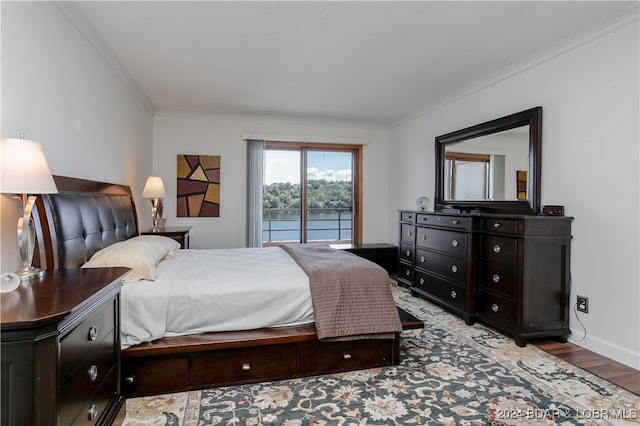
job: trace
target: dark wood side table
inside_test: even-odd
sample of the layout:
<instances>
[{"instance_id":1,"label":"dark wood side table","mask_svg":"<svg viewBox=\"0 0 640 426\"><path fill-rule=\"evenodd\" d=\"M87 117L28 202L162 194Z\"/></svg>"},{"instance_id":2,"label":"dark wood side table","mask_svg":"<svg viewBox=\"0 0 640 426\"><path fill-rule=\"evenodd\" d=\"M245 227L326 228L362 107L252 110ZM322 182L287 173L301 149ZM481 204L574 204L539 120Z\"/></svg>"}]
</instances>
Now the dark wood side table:
<instances>
[{"instance_id":1,"label":"dark wood side table","mask_svg":"<svg viewBox=\"0 0 640 426\"><path fill-rule=\"evenodd\" d=\"M141 235L156 235L165 236L171 238L175 240L181 244L181 248L185 249L189 249L189 233L192 227L188 226L186 227L168 227L156 229L150 228L142 232L141 231Z\"/></svg>"},{"instance_id":2,"label":"dark wood side table","mask_svg":"<svg viewBox=\"0 0 640 426\"><path fill-rule=\"evenodd\" d=\"M2 378L1 425L104 425L121 424L125 416L125 401L120 388L120 298L121 278L129 268L88 268L84 269L62 269L47 271L44 277L23 282L17 290L2 294L0 323L1 331L1 372Z\"/></svg>"},{"instance_id":3,"label":"dark wood side table","mask_svg":"<svg viewBox=\"0 0 640 426\"><path fill-rule=\"evenodd\" d=\"M398 247L394 245L385 243L369 243L365 244L330 244L330 247L336 249L345 250L367 259L385 268L389 274L393 274L397 272L398 258Z\"/></svg>"}]
</instances>

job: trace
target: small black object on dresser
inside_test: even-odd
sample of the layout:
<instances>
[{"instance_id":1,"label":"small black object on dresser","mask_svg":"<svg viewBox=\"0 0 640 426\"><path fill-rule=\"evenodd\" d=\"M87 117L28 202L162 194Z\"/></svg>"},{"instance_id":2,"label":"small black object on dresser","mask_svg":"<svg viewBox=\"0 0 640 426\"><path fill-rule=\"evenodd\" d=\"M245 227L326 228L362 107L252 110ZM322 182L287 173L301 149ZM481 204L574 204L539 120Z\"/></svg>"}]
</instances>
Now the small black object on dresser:
<instances>
[{"instance_id":1,"label":"small black object on dresser","mask_svg":"<svg viewBox=\"0 0 640 426\"><path fill-rule=\"evenodd\" d=\"M190 244L189 241L189 234L192 227L188 226L189 227L168 227L155 229L151 228L141 232L141 235L156 235L168 237L173 239L180 243L182 249L188 249Z\"/></svg>"},{"instance_id":2,"label":"small black object on dresser","mask_svg":"<svg viewBox=\"0 0 640 426\"><path fill-rule=\"evenodd\" d=\"M462 316L469 325L477 319L512 336L519 346L525 346L530 338L557 337L564 342L569 334L569 301L571 217L510 214L400 211L400 233L398 283L410 287L413 294L424 297Z\"/></svg>"},{"instance_id":3,"label":"small black object on dresser","mask_svg":"<svg viewBox=\"0 0 640 426\"><path fill-rule=\"evenodd\" d=\"M1 338L2 376L1 425L103 425L122 424L125 414L125 400L120 391L120 367L119 298L122 276L130 270L126 268L89 268L85 269L59 269L47 271L42 278L23 282L17 290L2 295Z\"/></svg>"}]
</instances>

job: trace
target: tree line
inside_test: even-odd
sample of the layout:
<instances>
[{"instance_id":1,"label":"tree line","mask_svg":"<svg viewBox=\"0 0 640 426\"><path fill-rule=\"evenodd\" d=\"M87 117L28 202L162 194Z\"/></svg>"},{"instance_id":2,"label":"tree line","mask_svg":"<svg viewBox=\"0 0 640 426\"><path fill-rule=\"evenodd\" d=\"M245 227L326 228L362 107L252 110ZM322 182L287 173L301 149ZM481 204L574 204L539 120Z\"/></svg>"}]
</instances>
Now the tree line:
<instances>
[{"instance_id":1,"label":"tree line","mask_svg":"<svg viewBox=\"0 0 640 426\"><path fill-rule=\"evenodd\" d=\"M308 180L307 199L309 208L351 208L352 204L352 185L350 181L329 181L321 179L322 180ZM281 182L268 185L264 185L263 196L263 209L300 209L301 201L300 183Z\"/></svg>"}]
</instances>

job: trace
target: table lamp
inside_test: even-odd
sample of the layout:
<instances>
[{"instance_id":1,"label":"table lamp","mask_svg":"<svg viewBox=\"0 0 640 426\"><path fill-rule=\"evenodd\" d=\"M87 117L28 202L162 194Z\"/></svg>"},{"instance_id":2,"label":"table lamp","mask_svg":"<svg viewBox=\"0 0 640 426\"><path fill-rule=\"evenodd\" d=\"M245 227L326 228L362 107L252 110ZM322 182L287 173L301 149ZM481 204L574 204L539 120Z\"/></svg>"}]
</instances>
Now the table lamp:
<instances>
[{"instance_id":1,"label":"table lamp","mask_svg":"<svg viewBox=\"0 0 640 426\"><path fill-rule=\"evenodd\" d=\"M58 192L42 147L38 142L23 139L3 138L1 142L0 157L0 192L13 195L18 204L22 216L18 218L17 229L17 236L22 266L23 267L14 273L23 280L44 276L44 269L31 267L35 242L35 234L31 214L36 198L36 194L54 193Z\"/></svg>"},{"instance_id":2,"label":"table lamp","mask_svg":"<svg viewBox=\"0 0 640 426\"><path fill-rule=\"evenodd\" d=\"M152 206L153 231L157 231L164 226L158 226L162 222L163 204L163 200L166 196L166 192L163 183L162 178L158 176L149 176L142 191L142 196L150 199Z\"/></svg>"}]
</instances>

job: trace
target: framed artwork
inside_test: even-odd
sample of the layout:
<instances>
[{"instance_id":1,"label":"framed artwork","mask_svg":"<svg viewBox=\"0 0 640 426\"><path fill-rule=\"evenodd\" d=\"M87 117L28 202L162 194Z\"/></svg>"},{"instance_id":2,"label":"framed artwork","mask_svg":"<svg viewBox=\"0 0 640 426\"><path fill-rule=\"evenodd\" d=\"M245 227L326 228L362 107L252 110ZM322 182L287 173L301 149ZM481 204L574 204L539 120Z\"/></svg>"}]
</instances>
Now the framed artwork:
<instances>
[{"instance_id":1,"label":"framed artwork","mask_svg":"<svg viewBox=\"0 0 640 426\"><path fill-rule=\"evenodd\" d=\"M517 199L527 201L527 171L519 170L516 171L517 175L517 182L516 180L517 188Z\"/></svg>"},{"instance_id":2,"label":"framed artwork","mask_svg":"<svg viewBox=\"0 0 640 426\"><path fill-rule=\"evenodd\" d=\"M179 154L177 158L177 217L220 217L220 156L204 155L193 155Z\"/></svg>"}]
</instances>

